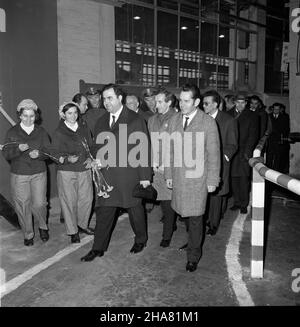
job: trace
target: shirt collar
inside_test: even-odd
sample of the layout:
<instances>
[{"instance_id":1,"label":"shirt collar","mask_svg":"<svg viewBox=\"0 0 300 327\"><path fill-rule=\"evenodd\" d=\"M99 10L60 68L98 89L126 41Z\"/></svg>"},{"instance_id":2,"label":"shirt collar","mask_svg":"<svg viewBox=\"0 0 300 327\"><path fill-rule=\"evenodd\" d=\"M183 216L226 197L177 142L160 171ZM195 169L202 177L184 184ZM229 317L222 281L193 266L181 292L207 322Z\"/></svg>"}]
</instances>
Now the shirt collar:
<instances>
[{"instance_id":1,"label":"shirt collar","mask_svg":"<svg viewBox=\"0 0 300 327\"><path fill-rule=\"evenodd\" d=\"M113 114L114 113L110 113L110 117L112 120L112 116L115 116L115 121L117 121L122 111L123 107L122 105L121 107L117 112Z\"/></svg>"},{"instance_id":2,"label":"shirt collar","mask_svg":"<svg viewBox=\"0 0 300 327\"><path fill-rule=\"evenodd\" d=\"M213 118L216 119L217 113L218 115L218 110L216 110L216 112L212 114L208 114Z\"/></svg>"},{"instance_id":3,"label":"shirt collar","mask_svg":"<svg viewBox=\"0 0 300 327\"><path fill-rule=\"evenodd\" d=\"M69 124L66 120L64 122L67 127L73 131L74 131L75 133L78 128L78 122L77 122L73 125Z\"/></svg>"},{"instance_id":4,"label":"shirt collar","mask_svg":"<svg viewBox=\"0 0 300 327\"><path fill-rule=\"evenodd\" d=\"M184 114L183 117L186 118L184 117L189 117L189 122L193 119L196 114L198 109L195 110L195 111L188 115Z\"/></svg>"},{"instance_id":5,"label":"shirt collar","mask_svg":"<svg viewBox=\"0 0 300 327\"><path fill-rule=\"evenodd\" d=\"M21 121L20 126L28 135L34 130L34 124L29 127L25 126Z\"/></svg>"}]
</instances>

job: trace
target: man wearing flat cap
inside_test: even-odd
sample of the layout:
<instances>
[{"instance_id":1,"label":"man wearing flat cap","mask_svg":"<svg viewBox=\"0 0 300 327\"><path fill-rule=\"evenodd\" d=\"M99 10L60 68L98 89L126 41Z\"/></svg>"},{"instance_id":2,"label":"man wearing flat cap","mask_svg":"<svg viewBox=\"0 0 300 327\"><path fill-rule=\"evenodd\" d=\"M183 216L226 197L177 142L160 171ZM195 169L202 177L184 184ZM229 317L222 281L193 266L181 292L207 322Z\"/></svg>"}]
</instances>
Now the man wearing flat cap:
<instances>
[{"instance_id":1,"label":"man wearing flat cap","mask_svg":"<svg viewBox=\"0 0 300 327\"><path fill-rule=\"evenodd\" d=\"M96 121L106 112L104 108L101 105L101 95L99 90L98 90L94 87L89 87L87 91L86 90L86 94L88 101L88 110L83 117L83 118L86 122L92 134L94 135L94 129Z\"/></svg>"},{"instance_id":2,"label":"man wearing flat cap","mask_svg":"<svg viewBox=\"0 0 300 327\"><path fill-rule=\"evenodd\" d=\"M234 211L239 209L242 214L247 214L247 207L249 203L249 198L251 170L248 161L253 155L253 151L259 139L259 123L258 116L250 110L246 108L246 95L243 93L238 93L235 97L235 107L227 112L237 120L239 138L238 145L238 150L232 159L231 170L231 182L234 204L230 209Z\"/></svg>"}]
</instances>

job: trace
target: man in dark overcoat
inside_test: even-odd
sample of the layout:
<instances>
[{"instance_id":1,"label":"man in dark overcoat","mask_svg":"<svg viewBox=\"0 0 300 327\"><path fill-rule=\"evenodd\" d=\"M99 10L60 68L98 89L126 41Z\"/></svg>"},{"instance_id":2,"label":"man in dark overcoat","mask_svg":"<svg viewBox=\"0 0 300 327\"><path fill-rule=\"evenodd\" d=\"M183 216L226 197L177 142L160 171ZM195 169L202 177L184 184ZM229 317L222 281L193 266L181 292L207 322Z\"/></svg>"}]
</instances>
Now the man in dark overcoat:
<instances>
[{"instance_id":1,"label":"man in dark overcoat","mask_svg":"<svg viewBox=\"0 0 300 327\"><path fill-rule=\"evenodd\" d=\"M227 113L218 109L221 102L221 98L217 91L212 90L207 92L203 95L203 107L205 112L213 118L215 119L218 128L220 140L220 149L221 169L220 173L221 181L216 191L209 194L206 214L207 218L207 224L209 228L206 234L215 235L219 226L221 218L224 214L224 211L226 207L227 194L229 193L230 173L230 169L231 161L238 147L238 134L237 123L235 119Z\"/></svg>"},{"instance_id":2,"label":"man in dark overcoat","mask_svg":"<svg viewBox=\"0 0 300 327\"><path fill-rule=\"evenodd\" d=\"M259 119L259 138L262 138L265 134L268 128L269 120L268 115L265 110L264 107L264 105L261 99L256 95L252 95L249 100L249 110L257 114Z\"/></svg>"},{"instance_id":3,"label":"man in dark overcoat","mask_svg":"<svg viewBox=\"0 0 300 327\"><path fill-rule=\"evenodd\" d=\"M239 93L236 97L235 101L236 107L227 112L236 119L238 126L239 139L238 150L235 154L232 160L231 171L231 178L232 190L234 201L234 205L229 209L234 210L240 209L241 214L247 214L247 207L249 203L249 197L251 174L251 168L249 165L248 160L253 157L253 152L259 139L259 132L260 126L258 116L246 108L246 97L243 93Z\"/></svg>"},{"instance_id":4,"label":"man in dark overcoat","mask_svg":"<svg viewBox=\"0 0 300 327\"><path fill-rule=\"evenodd\" d=\"M117 208L123 208L128 211L130 223L135 235L135 240L130 252L135 253L141 252L146 245L147 240L146 223L144 209L140 198L133 197L133 191L136 185L141 184L145 187L149 185L152 176L152 172L150 158L150 151L149 136L145 121L137 114L123 105L124 95L121 89L114 84L109 84L104 87L102 92L104 105L107 111L96 123L94 132L95 138L94 144L92 150L93 156L100 160L102 165L108 167L101 170L106 181L113 189L107 193L110 197L98 196L95 203L96 219L95 235L92 250L80 260L85 261L91 261L98 257L103 256L107 249L116 214Z\"/></svg>"},{"instance_id":5,"label":"man in dark overcoat","mask_svg":"<svg viewBox=\"0 0 300 327\"><path fill-rule=\"evenodd\" d=\"M269 116L271 121L272 127L272 131L268 139L267 149L266 154L266 163L268 167L275 170L288 175L289 165L289 143L285 140L289 137L290 129L289 115L281 112L282 103L274 103L272 107L273 112Z\"/></svg>"}]
</instances>

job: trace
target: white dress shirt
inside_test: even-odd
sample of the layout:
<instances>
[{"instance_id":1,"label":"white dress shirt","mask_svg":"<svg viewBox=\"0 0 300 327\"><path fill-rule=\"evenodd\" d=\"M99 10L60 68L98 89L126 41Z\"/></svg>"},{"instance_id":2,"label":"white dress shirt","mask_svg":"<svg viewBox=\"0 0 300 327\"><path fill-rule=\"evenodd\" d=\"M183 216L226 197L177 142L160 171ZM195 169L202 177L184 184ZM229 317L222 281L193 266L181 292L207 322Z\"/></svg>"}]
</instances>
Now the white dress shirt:
<instances>
[{"instance_id":1,"label":"white dress shirt","mask_svg":"<svg viewBox=\"0 0 300 327\"><path fill-rule=\"evenodd\" d=\"M116 123L122 111L123 107L123 105L117 112L113 114L114 113L110 113L110 117L109 126L111 126L113 121L113 117L111 116L115 116L115 123Z\"/></svg>"},{"instance_id":2,"label":"white dress shirt","mask_svg":"<svg viewBox=\"0 0 300 327\"><path fill-rule=\"evenodd\" d=\"M187 122L187 126L189 126L189 125L194 117L195 117L196 114L198 109L195 110L195 111L188 115L183 114L185 115L183 115L182 126L184 127L186 119L187 116L189 118Z\"/></svg>"}]
</instances>

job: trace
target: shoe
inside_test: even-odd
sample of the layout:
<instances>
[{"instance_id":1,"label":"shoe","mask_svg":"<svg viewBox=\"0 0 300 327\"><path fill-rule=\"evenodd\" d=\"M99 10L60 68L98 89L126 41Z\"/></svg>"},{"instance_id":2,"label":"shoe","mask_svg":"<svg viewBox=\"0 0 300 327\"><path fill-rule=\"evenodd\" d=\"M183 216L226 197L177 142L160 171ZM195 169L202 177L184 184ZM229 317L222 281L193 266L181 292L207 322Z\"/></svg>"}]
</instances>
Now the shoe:
<instances>
[{"instance_id":1,"label":"shoe","mask_svg":"<svg viewBox=\"0 0 300 327\"><path fill-rule=\"evenodd\" d=\"M78 232L72 235L71 236L71 243L80 243L80 237Z\"/></svg>"},{"instance_id":2,"label":"shoe","mask_svg":"<svg viewBox=\"0 0 300 327\"><path fill-rule=\"evenodd\" d=\"M79 233L84 233L88 235L94 235L94 230L88 227L86 229L82 228L79 226L78 225L78 229Z\"/></svg>"},{"instance_id":3,"label":"shoe","mask_svg":"<svg viewBox=\"0 0 300 327\"><path fill-rule=\"evenodd\" d=\"M160 246L166 248L164 247L169 247L171 240L164 240L164 239L160 242Z\"/></svg>"},{"instance_id":4,"label":"shoe","mask_svg":"<svg viewBox=\"0 0 300 327\"><path fill-rule=\"evenodd\" d=\"M192 262L188 261L186 266L186 270L190 272L192 272L196 270L197 268L197 262Z\"/></svg>"},{"instance_id":5,"label":"shoe","mask_svg":"<svg viewBox=\"0 0 300 327\"><path fill-rule=\"evenodd\" d=\"M92 261L97 257L102 257L104 255L104 251L94 250L90 250L87 255L83 256L80 260L86 262Z\"/></svg>"},{"instance_id":6,"label":"shoe","mask_svg":"<svg viewBox=\"0 0 300 327\"><path fill-rule=\"evenodd\" d=\"M185 244L179 248L180 251L185 250L187 250L188 243Z\"/></svg>"},{"instance_id":7,"label":"shoe","mask_svg":"<svg viewBox=\"0 0 300 327\"><path fill-rule=\"evenodd\" d=\"M43 242L47 242L49 239L49 234L48 230L42 229L39 228L40 237Z\"/></svg>"},{"instance_id":8,"label":"shoe","mask_svg":"<svg viewBox=\"0 0 300 327\"><path fill-rule=\"evenodd\" d=\"M206 233L207 235L211 235L212 236L216 234L217 230L214 228L209 228Z\"/></svg>"},{"instance_id":9,"label":"shoe","mask_svg":"<svg viewBox=\"0 0 300 327\"><path fill-rule=\"evenodd\" d=\"M240 210L241 215L242 214L246 214L247 212L247 208L245 207L241 207Z\"/></svg>"},{"instance_id":10,"label":"shoe","mask_svg":"<svg viewBox=\"0 0 300 327\"><path fill-rule=\"evenodd\" d=\"M141 252L146 245L143 243L134 243L134 244L130 251L132 253L137 253Z\"/></svg>"},{"instance_id":11,"label":"shoe","mask_svg":"<svg viewBox=\"0 0 300 327\"><path fill-rule=\"evenodd\" d=\"M24 245L27 246L33 246L34 244L34 239L32 238L30 239L24 239Z\"/></svg>"},{"instance_id":12,"label":"shoe","mask_svg":"<svg viewBox=\"0 0 300 327\"><path fill-rule=\"evenodd\" d=\"M240 206L236 205L234 205L229 209L233 211L240 209Z\"/></svg>"}]
</instances>

